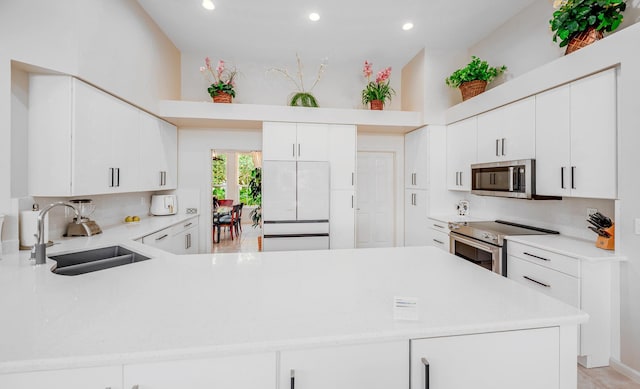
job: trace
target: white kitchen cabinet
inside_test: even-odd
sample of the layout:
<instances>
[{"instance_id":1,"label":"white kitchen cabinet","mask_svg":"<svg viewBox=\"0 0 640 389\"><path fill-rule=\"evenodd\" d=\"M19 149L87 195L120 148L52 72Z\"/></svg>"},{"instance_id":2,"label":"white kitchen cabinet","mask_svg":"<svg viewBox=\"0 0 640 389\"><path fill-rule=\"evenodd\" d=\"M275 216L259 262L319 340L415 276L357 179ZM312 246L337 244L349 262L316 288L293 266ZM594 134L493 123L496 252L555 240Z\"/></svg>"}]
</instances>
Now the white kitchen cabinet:
<instances>
[{"instance_id":1,"label":"white kitchen cabinet","mask_svg":"<svg viewBox=\"0 0 640 389\"><path fill-rule=\"evenodd\" d=\"M430 245L429 237L430 237L428 220L429 206L428 191L424 190L405 189L405 193L404 216L405 224L404 228L405 232L405 246L423 246Z\"/></svg>"},{"instance_id":2,"label":"white kitchen cabinet","mask_svg":"<svg viewBox=\"0 0 640 389\"><path fill-rule=\"evenodd\" d=\"M71 196L105 194L175 188L177 165L177 132L173 126L167 131L158 131L149 138L146 121L141 122L141 110L111 95L72 77L52 75L30 75L29 96L29 130L28 135L30 147L29 160L29 194L33 196ZM159 157L163 161L154 170L152 187L145 173L150 163L155 163ZM159 171L166 171L164 182L171 176L171 185L158 187ZM157 142L168 147L157 147Z\"/></svg>"},{"instance_id":3,"label":"white kitchen cabinet","mask_svg":"<svg viewBox=\"0 0 640 389\"><path fill-rule=\"evenodd\" d=\"M274 389L276 377L276 357L275 353L254 354L192 360L176 361L125 365L123 370L124 380L124 388L157 389L198 388L268 389Z\"/></svg>"},{"instance_id":4,"label":"white kitchen cabinet","mask_svg":"<svg viewBox=\"0 0 640 389\"><path fill-rule=\"evenodd\" d=\"M298 161L329 161L329 125L325 124L285 123L283 122L263 122L263 160Z\"/></svg>"},{"instance_id":5,"label":"white kitchen cabinet","mask_svg":"<svg viewBox=\"0 0 640 389\"><path fill-rule=\"evenodd\" d=\"M76 389L106 389L104 388L118 389L122 388L122 367L119 365L115 366L72 369L55 370L8 374L0 374L0 388L15 389L49 389L53 388Z\"/></svg>"},{"instance_id":6,"label":"white kitchen cabinet","mask_svg":"<svg viewBox=\"0 0 640 389\"><path fill-rule=\"evenodd\" d=\"M356 145L356 126L352 125L329 125L329 156L331 180L331 190L355 190L355 179L357 150Z\"/></svg>"},{"instance_id":7,"label":"white kitchen cabinet","mask_svg":"<svg viewBox=\"0 0 640 389\"><path fill-rule=\"evenodd\" d=\"M558 345L560 336L558 328L549 328L446 337L411 340L411 388L457 389L464 388L487 389L547 389L560 388L560 376L559 369L561 357Z\"/></svg>"},{"instance_id":8,"label":"white kitchen cabinet","mask_svg":"<svg viewBox=\"0 0 640 389\"><path fill-rule=\"evenodd\" d=\"M173 125L144 112L140 111L139 115L140 143L140 163L139 186L148 190L163 190L176 189L177 185L177 128Z\"/></svg>"},{"instance_id":9,"label":"white kitchen cabinet","mask_svg":"<svg viewBox=\"0 0 640 389\"><path fill-rule=\"evenodd\" d=\"M477 147L477 118L473 117L452 124L447 126L447 138L446 142L447 146L447 188L450 190L465 191L469 191L471 187L471 164L476 163Z\"/></svg>"},{"instance_id":10,"label":"white kitchen cabinet","mask_svg":"<svg viewBox=\"0 0 640 389\"><path fill-rule=\"evenodd\" d=\"M505 160L516 160L536 158L535 141L535 97L530 97L512 103L477 116L478 142L477 161L481 163Z\"/></svg>"},{"instance_id":11,"label":"white kitchen cabinet","mask_svg":"<svg viewBox=\"0 0 640 389\"><path fill-rule=\"evenodd\" d=\"M198 250L199 234L198 219L195 217L182 222L163 229L152 234L142 237L142 243L143 243L174 254L197 254Z\"/></svg>"},{"instance_id":12,"label":"white kitchen cabinet","mask_svg":"<svg viewBox=\"0 0 640 389\"><path fill-rule=\"evenodd\" d=\"M588 322L579 326L577 351L579 362L586 367L595 367L608 366L610 354L611 310L611 297L612 293L611 278L611 264L607 261L593 262L585 261L540 248L516 242L508 242L507 249L507 276L515 281L580 309L589 314L590 318Z\"/></svg>"},{"instance_id":13,"label":"white kitchen cabinet","mask_svg":"<svg viewBox=\"0 0 640 389\"><path fill-rule=\"evenodd\" d=\"M444 251L449 253L450 247L450 240L448 224L434 219L429 218L427 221L429 227L428 232L428 238L427 243L435 247L438 247Z\"/></svg>"},{"instance_id":14,"label":"white kitchen cabinet","mask_svg":"<svg viewBox=\"0 0 640 389\"><path fill-rule=\"evenodd\" d=\"M611 69L573 82L568 85L556 88L536 96L536 147L537 151L536 170L536 193L543 195L547 195L613 199L617 197L616 148L616 76L615 69Z\"/></svg>"},{"instance_id":15,"label":"white kitchen cabinet","mask_svg":"<svg viewBox=\"0 0 640 389\"><path fill-rule=\"evenodd\" d=\"M428 164L428 134L427 127L422 128L405 134L405 188L410 189L428 189L428 173L429 169Z\"/></svg>"},{"instance_id":16,"label":"white kitchen cabinet","mask_svg":"<svg viewBox=\"0 0 640 389\"><path fill-rule=\"evenodd\" d=\"M395 341L391 342L306 349L281 351L278 371L279 377L278 389L324 389L328 388L339 389L365 388L370 389L409 388L409 341Z\"/></svg>"},{"instance_id":17,"label":"white kitchen cabinet","mask_svg":"<svg viewBox=\"0 0 640 389\"><path fill-rule=\"evenodd\" d=\"M355 248L355 191L351 190L332 190L330 201L330 221L329 225L330 233L330 249L344 249Z\"/></svg>"}]
</instances>

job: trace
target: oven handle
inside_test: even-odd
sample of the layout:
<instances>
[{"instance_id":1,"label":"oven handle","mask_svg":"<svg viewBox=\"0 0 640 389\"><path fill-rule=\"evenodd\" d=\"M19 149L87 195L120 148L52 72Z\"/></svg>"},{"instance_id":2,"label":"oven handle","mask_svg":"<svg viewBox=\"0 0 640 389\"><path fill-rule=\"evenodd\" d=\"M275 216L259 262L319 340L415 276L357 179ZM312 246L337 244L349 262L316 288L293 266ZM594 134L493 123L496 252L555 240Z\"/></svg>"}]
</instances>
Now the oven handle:
<instances>
[{"instance_id":1,"label":"oven handle","mask_svg":"<svg viewBox=\"0 0 640 389\"><path fill-rule=\"evenodd\" d=\"M483 250L490 252L494 254L498 253L501 247L489 245L474 239L467 238L463 236L453 232L450 235L451 242L450 253L455 254L455 246L454 241L458 241Z\"/></svg>"},{"instance_id":2,"label":"oven handle","mask_svg":"<svg viewBox=\"0 0 640 389\"><path fill-rule=\"evenodd\" d=\"M509 168L509 192L513 192L514 190L514 168L515 167L511 166Z\"/></svg>"}]
</instances>

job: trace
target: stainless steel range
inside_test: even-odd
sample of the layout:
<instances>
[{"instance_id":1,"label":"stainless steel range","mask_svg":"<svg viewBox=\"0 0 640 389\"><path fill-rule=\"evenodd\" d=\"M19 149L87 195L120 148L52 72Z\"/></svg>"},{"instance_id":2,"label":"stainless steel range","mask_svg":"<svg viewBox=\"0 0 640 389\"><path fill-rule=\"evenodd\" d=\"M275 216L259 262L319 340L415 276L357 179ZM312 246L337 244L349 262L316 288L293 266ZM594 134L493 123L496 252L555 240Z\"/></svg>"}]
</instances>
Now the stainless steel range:
<instances>
[{"instance_id":1,"label":"stainless steel range","mask_svg":"<svg viewBox=\"0 0 640 389\"><path fill-rule=\"evenodd\" d=\"M497 221L469 222L449 222L450 236L450 253L460 257L494 272L505 276L507 275L506 262L506 236L523 235L558 234L559 232L551 230L504 221L496 220Z\"/></svg>"}]
</instances>

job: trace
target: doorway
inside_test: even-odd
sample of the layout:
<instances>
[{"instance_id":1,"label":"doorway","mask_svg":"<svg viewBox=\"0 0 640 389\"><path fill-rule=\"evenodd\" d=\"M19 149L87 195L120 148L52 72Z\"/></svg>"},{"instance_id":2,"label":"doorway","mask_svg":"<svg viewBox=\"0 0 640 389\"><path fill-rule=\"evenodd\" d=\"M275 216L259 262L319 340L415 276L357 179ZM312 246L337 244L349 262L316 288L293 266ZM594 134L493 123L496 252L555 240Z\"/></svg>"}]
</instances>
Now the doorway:
<instances>
[{"instance_id":1,"label":"doorway","mask_svg":"<svg viewBox=\"0 0 640 389\"><path fill-rule=\"evenodd\" d=\"M356 248L383 247L391 247L395 245L395 167L395 152L366 152L358 152L357 163L357 177L356 242Z\"/></svg>"}]
</instances>

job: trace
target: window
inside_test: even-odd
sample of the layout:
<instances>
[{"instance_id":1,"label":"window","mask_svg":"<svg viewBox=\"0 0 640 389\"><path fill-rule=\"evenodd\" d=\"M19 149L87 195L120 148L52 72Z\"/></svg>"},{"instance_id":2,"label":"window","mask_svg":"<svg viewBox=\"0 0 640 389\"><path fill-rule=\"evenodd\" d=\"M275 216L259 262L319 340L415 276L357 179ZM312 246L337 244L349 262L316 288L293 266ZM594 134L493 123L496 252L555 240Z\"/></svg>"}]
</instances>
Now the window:
<instances>
[{"instance_id":1,"label":"window","mask_svg":"<svg viewBox=\"0 0 640 389\"><path fill-rule=\"evenodd\" d=\"M227 173L227 157L225 154L215 155L215 152L212 157L212 195L219 199L225 199L227 191L227 181L226 177Z\"/></svg>"},{"instance_id":2,"label":"window","mask_svg":"<svg viewBox=\"0 0 640 389\"><path fill-rule=\"evenodd\" d=\"M252 177L252 173L255 168L252 155L251 153L238 153L238 182L240 202L246 205L259 205L259 200L257 201L252 198L249 186Z\"/></svg>"}]
</instances>

